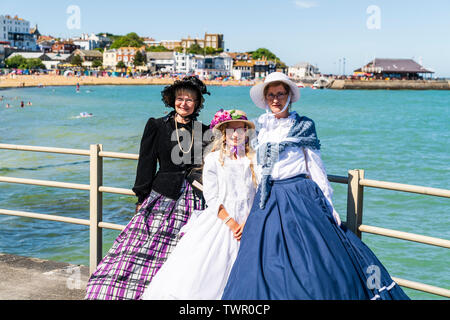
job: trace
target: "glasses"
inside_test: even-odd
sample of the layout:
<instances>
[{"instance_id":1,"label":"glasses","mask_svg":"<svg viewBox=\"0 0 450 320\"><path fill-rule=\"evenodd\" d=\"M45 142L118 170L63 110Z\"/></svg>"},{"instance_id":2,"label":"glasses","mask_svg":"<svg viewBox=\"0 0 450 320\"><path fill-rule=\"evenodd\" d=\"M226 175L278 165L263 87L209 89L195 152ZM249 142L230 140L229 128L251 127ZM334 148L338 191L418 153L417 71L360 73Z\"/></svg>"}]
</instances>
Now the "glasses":
<instances>
[{"instance_id":1,"label":"glasses","mask_svg":"<svg viewBox=\"0 0 450 320\"><path fill-rule=\"evenodd\" d=\"M280 92L275 95L271 93L267 95L266 96L267 100L271 101L275 100L275 97L278 101L284 99L287 95L287 94L285 91L284 93Z\"/></svg>"},{"instance_id":2,"label":"glasses","mask_svg":"<svg viewBox=\"0 0 450 320\"><path fill-rule=\"evenodd\" d=\"M191 105L195 103L195 100L190 98L186 99L180 98L176 98L175 100L177 103L182 104L184 102L189 105Z\"/></svg>"}]
</instances>

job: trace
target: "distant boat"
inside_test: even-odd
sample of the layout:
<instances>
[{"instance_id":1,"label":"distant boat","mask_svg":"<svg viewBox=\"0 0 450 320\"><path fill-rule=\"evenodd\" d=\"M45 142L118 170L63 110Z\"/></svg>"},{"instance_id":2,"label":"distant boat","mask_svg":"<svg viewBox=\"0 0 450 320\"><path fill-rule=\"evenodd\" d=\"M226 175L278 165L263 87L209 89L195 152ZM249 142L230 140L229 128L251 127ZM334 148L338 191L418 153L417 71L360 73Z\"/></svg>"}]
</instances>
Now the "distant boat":
<instances>
[{"instance_id":1,"label":"distant boat","mask_svg":"<svg viewBox=\"0 0 450 320\"><path fill-rule=\"evenodd\" d=\"M316 80L312 86L313 89L322 89L327 88L330 84L330 82L325 78L322 77L317 80Z\"/></svg>"},{"instance_id":2,"label":"distant boat","mask_svg":"<svg viewBox=\"0 0 450 320\"><path fill-rule=\"evenodd\" d=\"M305 86L302 82L298 82L297 85L297 87L302 88L306 87Z\"/></svg>"}]
</instances>

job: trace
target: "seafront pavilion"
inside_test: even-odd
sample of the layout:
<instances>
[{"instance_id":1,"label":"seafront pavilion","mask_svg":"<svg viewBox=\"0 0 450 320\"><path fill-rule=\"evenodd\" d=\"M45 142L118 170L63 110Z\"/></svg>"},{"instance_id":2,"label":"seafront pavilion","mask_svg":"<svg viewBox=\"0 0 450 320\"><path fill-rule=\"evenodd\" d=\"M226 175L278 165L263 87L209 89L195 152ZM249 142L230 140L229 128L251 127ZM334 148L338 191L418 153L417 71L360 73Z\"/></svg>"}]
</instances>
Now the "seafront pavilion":
<instances>
[{"instance_id":1,"label":"seafront pavilion","mask_svg":"<svg viewBox=\"0 0 450 320\"><path fill-rule=\"evenodd\" d=\"M372 74L372 77L379 79L379 78L384 79L388 78L393 79L397 79L414 80L423 78L427 75L431 75L435 72L425 68L418 63L411 59L386 59L376 58L364 66L354 71L355 75L366 74Z\"/></svg>"}]
</instances>

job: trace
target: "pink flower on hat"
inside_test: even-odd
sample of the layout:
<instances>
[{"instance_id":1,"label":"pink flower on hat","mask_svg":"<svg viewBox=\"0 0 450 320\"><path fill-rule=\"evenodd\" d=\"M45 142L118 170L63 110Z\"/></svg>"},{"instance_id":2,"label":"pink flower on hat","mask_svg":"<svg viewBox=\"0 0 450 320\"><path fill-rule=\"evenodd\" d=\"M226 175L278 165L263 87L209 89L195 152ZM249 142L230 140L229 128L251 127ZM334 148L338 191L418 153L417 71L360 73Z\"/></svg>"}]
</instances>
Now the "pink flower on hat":
<instances>
[{"instance_id":1,"label":"pink flower on hat","mask_svg":"<svg viewBox=\"0 0 450 320\"><path fill-rule=\"evenodd\" d=\"M210 128L213 129L216 125L227 121L238 120L248 120L245 114L241 111L235 109L226 111L227 110L220 109L214 116L212 122L211 120Z\"/></svg>"},{"instance_id":2,"label":"pink flower on hat","mask_svg":"<svg viewBox=\"0 0 450 320\"><path fill-rule=\"evenodd\" d=\"M214 116L212 121L211 122L210 127L211 129L215 127L218 124L232 119L230 112L226 111L225 111L222 109L220 109Z\"/></svg>"}]
</instances>

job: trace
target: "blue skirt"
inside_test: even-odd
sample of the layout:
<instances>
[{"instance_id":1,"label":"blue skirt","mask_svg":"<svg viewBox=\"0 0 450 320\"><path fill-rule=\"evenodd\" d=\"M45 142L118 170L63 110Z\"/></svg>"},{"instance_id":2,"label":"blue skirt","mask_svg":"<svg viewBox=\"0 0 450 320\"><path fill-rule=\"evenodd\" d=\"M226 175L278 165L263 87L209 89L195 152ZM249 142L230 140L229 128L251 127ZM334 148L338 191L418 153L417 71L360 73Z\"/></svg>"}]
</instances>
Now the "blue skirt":
<instances>
[{"instance_id":1,"label":"blue skirt","mask_svg":"<svg viewBox=\"0 0 450 320\"><path fill-rule=\"evenodd\" d=\"M274 180L270 195L264 209L259 209L260 191L256 194L254 203L244 229L238 255L234 264L222 297L225 300L283 300L296 299L301 300L400 299L409 299L400 287L392 280L387 271L371 250L354 234L343 226L337 225L327 204L323 193L315 182L302 175L284 180Z\"/></svg>"}]
</instances>

